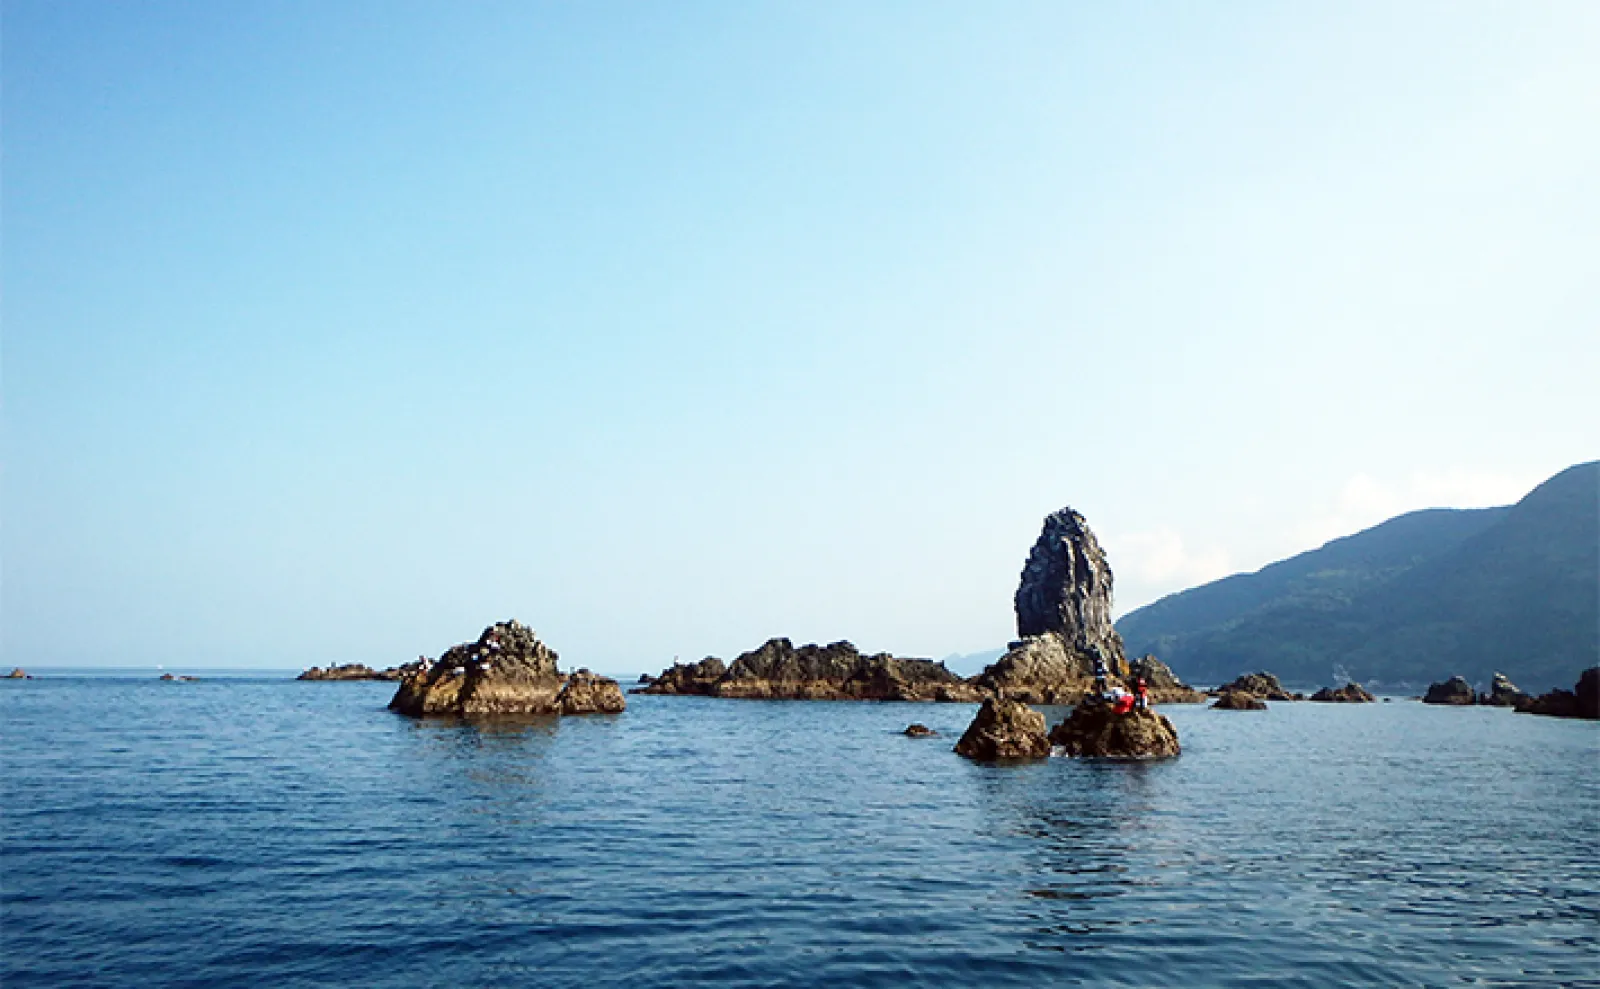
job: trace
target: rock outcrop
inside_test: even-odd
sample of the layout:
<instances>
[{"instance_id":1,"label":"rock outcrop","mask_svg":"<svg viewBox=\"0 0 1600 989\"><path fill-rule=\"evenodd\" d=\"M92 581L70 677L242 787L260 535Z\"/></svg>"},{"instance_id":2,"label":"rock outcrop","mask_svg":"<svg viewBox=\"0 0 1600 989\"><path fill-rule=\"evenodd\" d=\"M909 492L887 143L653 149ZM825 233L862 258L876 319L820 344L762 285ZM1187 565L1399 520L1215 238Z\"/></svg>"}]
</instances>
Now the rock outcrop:
<instances>
[{"instance_id":1,"label":"rock outcrop","mask_svg":"<svg viewBox=\"0 0 1600 989\"><path fill-rule=\"evenodd\" d=\"M556 653L543 644L532 630L514 620L488 627L476 641L457 645L432 662L422 661L403 677L389 708L413 716L450 715L555 715L620 712L626 704L617 682L582 671L564 677L558 670Z\"/></svg>"},{"instance_id":2,"label":"rock outcrop","mask_svg":"<svg viewBox=\"0 0 1600 989\"><path fill-rule=\"evenodd\" d=\"M1348 703L1371 703L1377 699L1360 685L1355 683L1347 683L1343 688L1323 688L1311 696L1309 700L1319 702Z\"/></svg>"},{"instance_id":3,"label":"rock outcrop","mask_svg":"<svg viewBox=\"0 0 1600 989\"><path fill-rule=\"evenodd\" d=\"M1246 692L1238 690L1225 690L1211 706L1212 709L1225 710L1267 710L1267 705L1259 698Z\"/></svg>"},{"instance_id":4,"label":"rock outcrop","mask_svg":"<svg viewBox=\"0 0 1600 989\"><path fill-rule=\"evenodd\" d=\"M1141 676L1146 682L1150 702L1154 704L1181 703L1203 703L1207 698L1206 694L1181 682L1166 665L1151 654L1129 662L1130 671L1128 678L1130 691Z\"/></svg>"},{"instance_id":5,"label":"rock outcrop","mask_svg":"<svg viewBox=\"0 0 1600 989\"><path fill-rule=\"evenodd\" d=\"M1265 700L1287 701L1301 699L1285 690L1274 675L1263 671L1242 675L1219 689L1219 694L1235 691L1246 693Z\"/></svg>"},{"instance_id":6,"label":"rock outcrop","mask_svg":"<svg viewBox=\"0 0 1600 989\"><path fill-rule=\"evenodd\" d=\"M1530 698L1515 707L1520 712L1567 718L1600 719L1600 665L1584 670L1572 691L1557 689L1536 698Z\"/></svg>"},{"instance_id":7,"label":"rock outcrop","mask_svg":"<svg viewBox=\"0 0 1600 989\"><path fill-rule=\"evenodd\" d=\"M863 655L847 640L823 646L812 644L795 647L788 638L773 638L756 650L742 654L724 669L721 661L711 656L697 664L676 664L640 692L650 694L699 694L726 698L759 699L931 701L972 703L984 698L984 692L950 671L941 663L925 659L904 659L885 654Z\"/></svg>"},{"instance_id":8,"label":"rock outcrop","mask_svg":"<svg viewBox=\"0 0 1600 989\"><path fill-rule=\"evenodd\" d=\"M915 738L934 737L938 735L938 732L920 723L911 723L903 732L906 736Z\"/></svg>"},{"instance_id":9,"label":"rock outcrop","mask_svg":"<svg viewBox=\"0 0 1600 989\"><path fill-rule=\"evenodd\" d=\"M968 759L990 761L1047 757L1051 753L1051 744L1046 734L1046 724L1043 715L1017 700L988 698L953 750Z\"/></svg>"},{"instance_id":10,"label":"rock outcrop","mask_svg":"<svg viewBox=\"0 0 1600 989\"><path fill-rule=\"evenodd\" d=\"M1471 684L1462 676L1455 676L1447 681L1431 683L1421 701L1426 704L1466 706L1477 704L1477 695Z\"/></svg>"},{"instance_id":11,"label":"rock outcrop","mask_svg":"<svg viewBox=\"0 0 1600 989\"><path fill-rule=\"evenodd\" d=\"M631 693L680 695L714 695L714 686L727 672L726 663L715 657L708 657L696 663L677 663L662 672L658 677L642 676L640 680L641 686L634 689Z\"/></svg>"},{"instance_id":12,"label":"rock outcrop","mask_svg":"<svg viewBox=\"0 0 1600 989\"><path fill-rule=\"evenodd\" d=\"M986 692L1039 704L1070 704L1084 699L1094 688L1094 657L1098 653L1112 676L1127 677L1130 673L1121 638L1111 623L1113 576L1106 557L1082 516L1068 507L1046 517L1042 529L1025 562L1014 599L1019 639L1008 652L971 681Z\"/></svg>"},{"instance_id":13,"label":"rock outcrop","mask_svg":"<svg viewBox=\"0 0 1600 989\"><path fill-rule=\"evenodd\" d=\"M1490 691L1479 695L1478 704L1491 706L1514 707L1533 698L1522 691L1503 674L1496 672L1493 676Z\"/></svg>"},{"instance_id":14,"label":"rock outcrop","mask_svg":"<svg viewBox=\"0 0 1600 989\"><path fill-rule=\"evenodd\" d=\"M1181 750L1176 730L1166 717L1148 709L1119 714L1098 698L1091 698L1077 706L1064 721L1051 730L1047 740L1062 748L1066 755L1076 757L1126 759L1156 759L1177 756Z\"/></svg>"},{"instance_id":15,"label":"rock outcrop","mask_svg":"<svg viewBox=\"0 0 1600 989\"><path fill-rule=\"evenodd\" d=\"M330 666L326 668L313 666L295 679L313 681L398 681L410 672L414 672L424 662L420 657L418 661L402 667L393 667L383 670L376 670L363 664L356 663Z\"/></svg>"}]
</instances>

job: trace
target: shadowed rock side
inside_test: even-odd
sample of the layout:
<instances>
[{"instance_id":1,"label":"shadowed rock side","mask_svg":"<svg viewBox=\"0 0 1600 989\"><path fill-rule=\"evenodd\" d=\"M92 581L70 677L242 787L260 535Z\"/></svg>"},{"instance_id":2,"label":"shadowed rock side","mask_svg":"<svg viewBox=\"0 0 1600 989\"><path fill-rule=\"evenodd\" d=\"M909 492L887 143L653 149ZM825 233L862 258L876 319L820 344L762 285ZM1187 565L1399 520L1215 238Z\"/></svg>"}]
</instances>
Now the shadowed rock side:
<instances>
[{"instance_id":1,"label":"shadowed rock side","mask_svg":"<svg viewBox=\"0 0 1600 989\"><path fill-rule=\"evenodd\" d=\"M393 667L380 671L363 664L353 664L335 665L325 668L315 666L298 675L297 680L328 681L359 680L398 681L410 672L414 672L420 667L422 660L400 667Z\"/></svg>"},{"instance_id":2,"label":"shadowed rock side","mask_svg":"<svg viewBox=\"0 0 1600 989\"><path fill-rule=\"evenodd\" d=\"M1422 700L1426 704L1467 706L1477 704L1477 696L1471 684L1464 677L1456 676L1447 681L1430 684Z\"/></svg>"},{"instance_id":3,"label":"shadowed rock side","mask_svg":"<svg viewBox=\"0 0 1600 989\"><path fill-rule=\"evenodd\" d=\"M1154 704L1179 703L1203 703L1207 698L1206 694L1181 682L1168 667L1152 654L1129 662L1128 689L1132 690L1137 679L1142 677L1146 682L1150 702Z\"/></svg>"},{"instance_id":4,"label":"shadowed rock side","mask_svg":"<svg viewBox=\"0 0 1600 989\"><path fill-rule=\"evenodd\" d=\"M443 715L546 715L620 712L626 703L616 682L581 670L568 677L559 673L556 653L540 642L533 631L515 620L488 627L475 642L456 645L434 662L421 662L403 679L388 707L401 713L416 716Z\"/></svg>"},{"instance_id":5,"label":"shadowed rock side","mask_svg":"<svg viewBox=\"0 0 1600 989\"><path fill-rule=\"evenodd\" d=\"M863 700L974 702L983 699L984 693L947 669L942 663L924 659L900 659L887 654L863 655L847 640L824 646L812 644L795 647L788 638L773 638L756 650L741 655L724 669L722 662L712 656L696 664L675 664L652 683L636 692L651 694L690 694L743 699Z\"/></svg>"},{"instance_id":6,"label":"shadowed rock side","mask_svg":"<svg viewBox=\"0 0 1600 989\"><path fill-rule=\"evenodd\" d=\"M1051 746L1046 734L1046 723L1042 714L1016 700L991 698L986 700L954 748L956 753L970 759L985 761L1016 759L1043 758L1050 754Z\"/></svg>"},{"instance_id":7,"label":"shadowed rock side","mask_svg":"<svg viewBox=\"0 0 1600 989\"><path fill-rule=\"evenodd\" d=\"M1225 710L1246 710L1253 711L1268 710L1265 702L1253 695L1239 690L1224 690L1215 703L1211 705L1212 709Z\"/></svg>"},{"instance_id":8,"label":"shadowed rock side","mask_svg":"<svg viewBox=\"0 0 1600 989\"><path fill-rule=\"evenodd\" d=\"M1311 696L1309 700L1319 702L1348 703L1371 703L1377 699L1360 685L1355 683L1349 683L1341 688L1323 688Z\"/></svg>"},{"instance_id":9,"label":"shadowed rock side","mask_svg":"<svg viewBox=\"0 0 1600 989\"><path fill-rule=\"evenodd\" d=\"M1493 706L1514 707L1532 699L1529 695L1522 691L1503 674L1496 672L1493 676L1490 691L1481 695L1478 702L1483 705Z\"/></svg>"},{"instance_id":10,"label":"shadowed rock side","mask_svg":"<svg viewBox=\"0 0 1600 989\"><path fill-rule=\"evenodd\" d=\"M1221 687L1219 693L1234 691L1243 692L1264 700L1290 701L1303 698L1286 691L1274 675L1266 672L1258 672L1239 676L1233 681Z\"/></svg>"},{"instance_id":11,"label":"shadowed rock side","mask_svg":"<svg viewBox=\"0 0 1600 989\"><path fill-rule=\"evenodd\" d=\"M1515 708L1520 712L1567 718L1600 719L1600 665L1584 670L1572 691L1557 689L1536 698L1529 698Z\"/></svg>"},{"instance_id":12,"label":"shadowed rock side","mask_svg":"<svg viewBox=\"0 0 1600 989\"><path fill-rule=\"evenodd\" d=\"M1047 740L1063 749L1067 756L1091 758L1154 759L1177 756L1181 751L1177 733L1168 718L1150 710L1135 710L1125 714L1114 713L1109 705L1093 698L1077 706L1067 718L1050 732Z\"/></svg>"}]
</instances>

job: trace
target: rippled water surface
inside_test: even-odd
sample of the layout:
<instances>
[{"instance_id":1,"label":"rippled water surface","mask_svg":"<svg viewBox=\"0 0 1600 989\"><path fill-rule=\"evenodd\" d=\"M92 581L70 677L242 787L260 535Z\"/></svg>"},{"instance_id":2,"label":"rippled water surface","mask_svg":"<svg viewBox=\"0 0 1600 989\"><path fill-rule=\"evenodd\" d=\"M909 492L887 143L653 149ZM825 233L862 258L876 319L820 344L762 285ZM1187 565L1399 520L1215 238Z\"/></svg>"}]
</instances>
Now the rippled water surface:
<instances>
[{"instance_id":1,"label":"rippled water surface","mask_svg":"<svg viewBox=\"0 0 1600 989\"><path fill-rule=\"evenodd\" d=\"M965 705L752 702L634 696L626 714L516 724L416 723L385 711L390 684L223 680L56 679L0 683L5 758L0 985L21 986L669 986L690 984L915 986L1600 985L1600 726L1476 709L1440 709L1404 702L1370 705L1276 704L1265 714L1168 707L1186 747L1181 759L1157 764L1094 764L1061 759L1016 766L973 765L949 751L974 709ZM945 733L928 741L897 734L914 719Z\"/></svg>"}]
</instances>

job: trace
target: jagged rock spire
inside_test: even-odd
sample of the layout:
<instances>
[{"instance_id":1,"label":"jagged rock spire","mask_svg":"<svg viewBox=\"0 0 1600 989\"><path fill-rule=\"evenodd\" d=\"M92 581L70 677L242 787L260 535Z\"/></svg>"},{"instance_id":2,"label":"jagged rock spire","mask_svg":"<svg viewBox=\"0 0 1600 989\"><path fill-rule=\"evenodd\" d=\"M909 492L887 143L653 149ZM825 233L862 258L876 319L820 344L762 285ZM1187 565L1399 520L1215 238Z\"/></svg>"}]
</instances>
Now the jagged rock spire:
<instances>
[{"instance_id":1,"label":"jagged rock spire","mask_svg":"<svg viewBox=\"0 0 1600 989\"><path fill-rule=\"evenodd\" d=\"M1104 553L1082 515L1067 507L1046 517L1042 532L1029 553L1014 600L1020 638L1055 633L1076 650L1087 653L1099 648L1108 663L1123 659L1122 643L1111 622L1113 575Z\"/></svg>"}]
</instances>

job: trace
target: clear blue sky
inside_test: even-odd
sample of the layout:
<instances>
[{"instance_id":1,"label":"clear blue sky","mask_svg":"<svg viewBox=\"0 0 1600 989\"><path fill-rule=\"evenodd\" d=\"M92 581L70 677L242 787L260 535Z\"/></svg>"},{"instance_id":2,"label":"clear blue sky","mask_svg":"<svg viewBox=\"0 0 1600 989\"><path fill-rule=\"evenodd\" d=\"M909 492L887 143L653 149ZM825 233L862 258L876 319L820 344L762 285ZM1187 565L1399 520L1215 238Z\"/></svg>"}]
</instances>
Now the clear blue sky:
<instances>
[{"instance_id":1,"label":"clear blue sky","mask_svg":"<svg viewBox=\"0 0 1600 989\"><path fill-rule=\"evenodd\" d=\"M1414 507L1508 503L1557 470L1600 454L1600 3L785 3L5 2L3 7L3 648L7 665L385 665L436 652L509 615L530 623L572 664L628 672L712 653L730 657L776 634L934 657L1000 646L1013 632L1010 594L1043 515L1066 504L1083 511L1111 555L1120 611L1227 572L1253 568Z\"/></svg>"}]
</instances>

